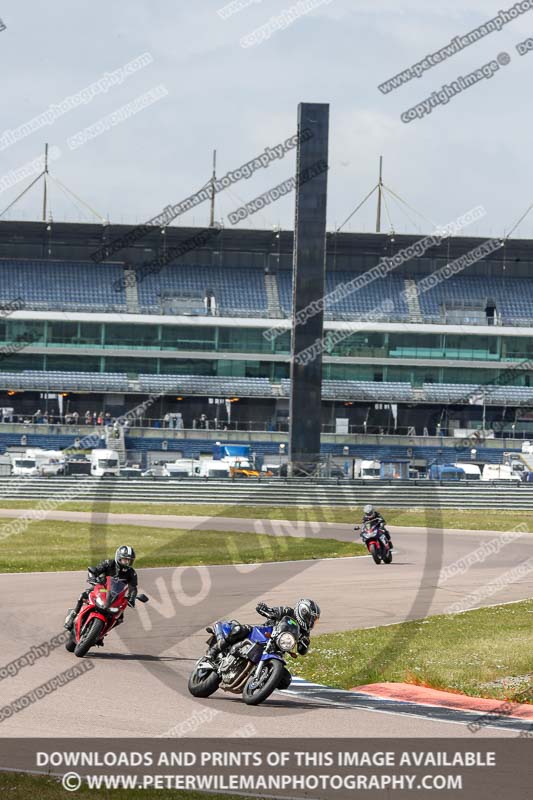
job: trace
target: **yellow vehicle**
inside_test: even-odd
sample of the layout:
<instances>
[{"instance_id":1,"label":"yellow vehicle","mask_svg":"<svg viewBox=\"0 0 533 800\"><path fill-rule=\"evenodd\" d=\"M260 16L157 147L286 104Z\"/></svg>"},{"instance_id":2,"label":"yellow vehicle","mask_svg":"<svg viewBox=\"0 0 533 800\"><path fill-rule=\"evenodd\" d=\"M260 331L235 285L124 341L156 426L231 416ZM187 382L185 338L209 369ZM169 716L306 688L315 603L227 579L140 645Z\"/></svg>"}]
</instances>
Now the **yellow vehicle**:
<instances>
[{"instance_id":1,"label":"yellow vehicle","mask_svg":"<svg viewBox=\"0 0 533 800\"><path fill-rule=\"evenodd\" d=\"M252 468L248 460L242 461L236 460L234 464L230 466L230 477L236 477L259 478L260 474L259 470Z\"/></svg>"}]
</instances>

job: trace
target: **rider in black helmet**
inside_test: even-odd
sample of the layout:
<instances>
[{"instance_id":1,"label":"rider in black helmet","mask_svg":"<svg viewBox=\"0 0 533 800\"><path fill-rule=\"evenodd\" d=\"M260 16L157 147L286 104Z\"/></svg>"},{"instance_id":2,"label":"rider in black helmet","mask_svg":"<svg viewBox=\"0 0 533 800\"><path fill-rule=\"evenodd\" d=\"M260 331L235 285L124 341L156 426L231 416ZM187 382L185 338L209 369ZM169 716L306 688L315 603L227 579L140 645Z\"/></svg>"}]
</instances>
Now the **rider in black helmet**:
<instances>
[{"instance_id":1,"label":"rider in black helmet","mask_svg":"<svg viewBox=\"0 0 533 800\"><path fill-rule=\"evenodd\" d=\"M93 567L89 566L87 580L92 583L105 581L105 577L118 577L127 581L129 585L128 601L130 606L134 607L137 594L137 574L133 567L136 555L134 549L130 546L122 545L117 548L114 559L106 559ZM70 609L64 624L65 629L72 630L75 618L90 595L88 589L80 594L75 609Z\"/></svg>"},{"instance_id":2,"label":"rider in black helmet","mask_svg":"<svg viewBox=\"0 0 533 800\"><path fill-rule=\"evenodd\" d=\"M391 550L393 547L392 541L389 533L386 527L386 523L384 517L370 504L366 504L363 509L364 515L362 524L369 523L373 525L377 523L387 539Z\"/></svg>"},{"instance_id":3,"label":"rider in black helmet","mask_svg":"<svg viewBox=\"0 0 533 800\"><path fill-rule=\"evenodd\" d=\"M261 615L267 618L268 622L275 623L287 615L297 620L299 627L299 635L297 649L299 655L305 655L309 649L310 641L310 632L320 617L320 608L315 601L308 599L301 599L296 602L294 608L285 606L271 607L262 602L257 604L256 611ZM249 625L243 625L236 621L232 621L233 625L231 632L226 639L217 641L210 649L208 653L208 658L213 658L224 652L227 648L248 636L253 627Z\"/></svg>"}]
</instances>

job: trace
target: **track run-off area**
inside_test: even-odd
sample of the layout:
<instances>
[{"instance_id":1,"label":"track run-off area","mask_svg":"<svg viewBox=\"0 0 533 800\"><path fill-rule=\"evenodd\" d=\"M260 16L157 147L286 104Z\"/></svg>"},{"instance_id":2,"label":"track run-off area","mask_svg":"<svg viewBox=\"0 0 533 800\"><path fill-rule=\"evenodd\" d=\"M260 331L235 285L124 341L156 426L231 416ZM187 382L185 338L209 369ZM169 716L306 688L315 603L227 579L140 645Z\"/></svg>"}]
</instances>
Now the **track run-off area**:
<instances>
[{"instance_id":1,"label":"track run-off area","mask_svg":"<svg viewBox=\"0 0 533 800\"><path fill-rule=\"evenodd\" d=\"M277 692L261 707L246 707L239 696L218 692L207 700L196 700L187 693L187 679L195 660L205 652L205 626L218 618L235 618L247 622L256 622L255 604L261 599L270 604L290 604L303 595L318 600L323 613L317 634L388 625L448 612L450 608L533 557L533 536L524 534L465 569L442 579L443 570L503 534L496 532L390 527L395 549L393 564L377 566L367 557L203 567L139 568L139 585L152 599L148 605L127 611L125 623L107 637L103 648L95 648L85 658L94 668L0 723L0 737L175 736L227 736L416 737L472 736L467 727L474 714L381 699L372 700L356 693L334 691L296 679L288 692ZM1 574L3 622L0 632L0 667L61 632L65 614L85 585L86 572ZM355 537L350 524L253 520L216 517L185 517L104 513L49 511L46 518L81 523L166 527L260 533L351 540ZM14 675L0 679L0 707L22 696L81 661L60 646ZM471 608L522 600L531 596L531 576L526 574L502 585L496 593L473 604ZM526 723L508 720L484 728L483 736L516 736ZM0 510L2 518L24 515L24 510Z\"/></svg>"}]
</instances>

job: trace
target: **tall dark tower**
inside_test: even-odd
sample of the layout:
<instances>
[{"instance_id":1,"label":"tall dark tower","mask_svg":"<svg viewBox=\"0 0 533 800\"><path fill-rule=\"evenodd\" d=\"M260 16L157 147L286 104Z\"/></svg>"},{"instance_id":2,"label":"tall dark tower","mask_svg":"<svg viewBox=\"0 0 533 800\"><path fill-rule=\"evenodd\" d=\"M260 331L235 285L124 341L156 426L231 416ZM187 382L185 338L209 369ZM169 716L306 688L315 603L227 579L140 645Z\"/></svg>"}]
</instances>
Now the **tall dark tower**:
<instances>
[{"instance_id":1,"label":"tall dark tower","mask_svg":"<svg viewBox=\"0 0 533 800\"><path fill-rule=\"evenodd\" d=\"M320 451L322 362L322 351L315 345L323 339L323 301L325 285L327 179L327 169L318 170L328 164L329 104L301 103L298 108L298 135L295 204L294 246L293 257L293 303L290 412L289 460L294 472L299 464L308 466L317 462ZM314 309L304 322L304 309Z\"/></svg>"}]
</instances>

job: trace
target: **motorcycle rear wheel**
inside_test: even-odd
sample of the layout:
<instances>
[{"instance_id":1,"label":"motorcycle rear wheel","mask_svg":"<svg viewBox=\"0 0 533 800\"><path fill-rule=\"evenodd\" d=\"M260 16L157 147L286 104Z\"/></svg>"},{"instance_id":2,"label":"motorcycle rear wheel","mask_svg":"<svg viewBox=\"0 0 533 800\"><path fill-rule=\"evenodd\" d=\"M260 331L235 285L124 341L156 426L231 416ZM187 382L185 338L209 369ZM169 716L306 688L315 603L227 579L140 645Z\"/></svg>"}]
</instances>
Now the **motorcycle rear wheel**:
<instances>
[{"instance_id":1,"label":"motorcycle rear wheel","mask_svg":"<svg viewBox=\"0 0 533 800\"><path fill-rule=\"evenodd\" d=\"M219 675L213 670L209 670L202 668L195 667L189 678L188 685L188 689L191 694L196 697L205 698L210 696L218 689L221 679Z\"/></svg>"},{"instance_id":2,"label":"motorcycle rear wheel","mask_svg":"<svg viewBox=\"0 0 533 800\"><path fill-rule=\"evenodd\" d=\"M375 544L370 544L369 549L375 563L379 565L381 563L381 559L379 555Z\"/></svg>"},{"instance_id":3,"label":"motorcycle rear wheel","mask_svg":"<svg viewBox=\"0 0 533 800\"><path fill-rule=\"evenodd\" d=\"M282 681L284 677L285 666L283 662L276 659L274 659L264 662L263 670L270 671L266 678L257 684L253 674L246 683L243 689L243 699L246 704L251 705L257 705L265 701L279 685Z\"/></svg>"},{"instance_id":4,"label":"motorcycle rear wheel","mask_svg":"<svg viewBox=\"0 0 533 800\"><path fill-rule=\"evenodd\" d=\"M103 621L98 618L94 618L89 624L87 628L84 631L80 640L75 646L74 653L78 657L83 657L88 652L91 647L95 645L98 640L104 625Z\"/></svg>"}]
</instances>

